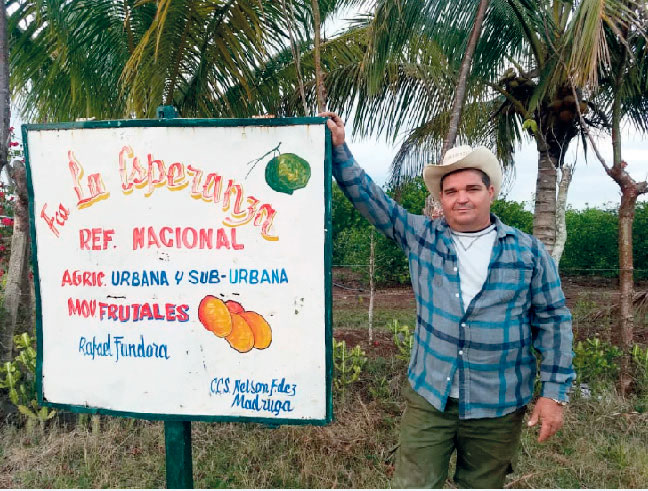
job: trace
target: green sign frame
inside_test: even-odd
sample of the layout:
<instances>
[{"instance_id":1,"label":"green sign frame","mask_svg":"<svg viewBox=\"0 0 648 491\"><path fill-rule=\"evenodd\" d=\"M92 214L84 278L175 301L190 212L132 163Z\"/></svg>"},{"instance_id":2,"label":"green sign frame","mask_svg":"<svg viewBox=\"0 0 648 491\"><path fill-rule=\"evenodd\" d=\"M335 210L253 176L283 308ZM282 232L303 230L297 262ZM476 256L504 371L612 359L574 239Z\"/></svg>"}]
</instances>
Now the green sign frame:
<instances>
[{"instance_id":1,"label":"green sign frame","mask_svg":"<svg viewBox=\"0 0 648 491\"><path fill-rule=\"evenodd\" d=\"M332 275L331 271L332 257L332 162L331 155L332 147L330 130L326 126L326 118L316 117L298 118L197 119L190 118L89 121L22 125L22 135L25 154L29 203L30 229L36 304L37 359L36 374L38 401L40 405L77 413L98 414L152 420L181 422L192 421L221 422L252 422L272 425L327 425L333 420L332 386L333 371L332 320ZM140 127L231 127L260 126L265 127L307 125L321 125L325 125L324 195L325 203L324 285L325 297L325 356L326 416L322 419L270 418L248 416L220 416L131 412L49 402L43 398L42 376L43 348L42 303L40 287L36 236L33 181L29 155L28 135L30 131Z\"/></svg>"}]
</instances>

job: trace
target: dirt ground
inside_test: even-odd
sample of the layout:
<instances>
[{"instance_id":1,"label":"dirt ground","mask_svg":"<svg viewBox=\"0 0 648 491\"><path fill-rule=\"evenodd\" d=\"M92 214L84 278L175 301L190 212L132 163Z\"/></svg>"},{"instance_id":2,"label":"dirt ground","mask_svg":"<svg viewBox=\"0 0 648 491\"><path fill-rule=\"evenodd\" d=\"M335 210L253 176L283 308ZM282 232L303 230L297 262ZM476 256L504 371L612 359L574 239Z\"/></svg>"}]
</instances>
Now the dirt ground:
<instances>
[{"instance_id":1,"label":"dirt ground","mask_svg":"<svg viewBox=\"0 0 648 491\"><path fill-rule=\"evenodd\" d=\"M567 304L574 316L575 328L575 336L577 340L599 335L606 340L611 341L610 324L614 322L614 306L619 303L618 279L598 277L564 277L562 281ZM369 292L367 286L358 275L354 275L350 271L334 268L333 277L333 309L367 309L369 302ZM334 337L339 340L345 339L347 346L354 346L358 344L370 354L377 356L384 356L396 351L392 338L392 333L376 330L373 343L369 344L366 331L355 329L338 329L334 330ZM413 292L409 285L376 289L374 309L414 312L416 307ZM644 345L648 344L648 319L644 314L644 322L637 322L635 329L635 342ZM648 291L648 281L635 283L635 293Z\"/></svg>"}]
</instances>

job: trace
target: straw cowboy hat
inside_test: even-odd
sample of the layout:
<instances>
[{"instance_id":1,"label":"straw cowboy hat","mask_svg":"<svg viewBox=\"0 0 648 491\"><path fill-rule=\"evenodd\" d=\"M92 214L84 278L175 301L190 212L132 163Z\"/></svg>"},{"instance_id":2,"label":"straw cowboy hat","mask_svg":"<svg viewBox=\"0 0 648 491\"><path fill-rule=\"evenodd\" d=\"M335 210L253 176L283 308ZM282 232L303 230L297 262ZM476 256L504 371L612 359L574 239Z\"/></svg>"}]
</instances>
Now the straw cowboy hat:
<instances>
[{"instance_id":1,"label":"straw cowboy hat","mask_svg":"<svg viewBox=\"0 0 648 491\"><path fill-rule=\"evenodd\" d=\"M442 177L452 172L462 169L474 169L481 170L489 176L491 184L494 188L494 195L493 199L496 199L501 187L502 181L502 172L498 159L487 147L481 146L474 149L467 145L463 145L452 148L447 151L441 164L429 164L424 167L423 176L426 187L436 200L440 200L440 184Z\"/></svg>"}]
</instances>

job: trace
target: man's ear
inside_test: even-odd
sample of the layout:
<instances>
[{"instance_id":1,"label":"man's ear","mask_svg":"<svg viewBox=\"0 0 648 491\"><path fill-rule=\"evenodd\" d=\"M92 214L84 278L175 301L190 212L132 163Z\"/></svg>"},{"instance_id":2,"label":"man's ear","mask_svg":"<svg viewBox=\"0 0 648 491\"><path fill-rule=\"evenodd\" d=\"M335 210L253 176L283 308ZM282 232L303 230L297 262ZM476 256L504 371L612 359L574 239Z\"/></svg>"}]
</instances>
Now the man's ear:
<instances>
[{"instance_id":1,"label":"man's ear","mask_svg":"<svg viewBox=\"0 0 648 491\"><path fill-rule=\"evenodd\" d=\"M495 194L494 187L493 185L490 185L488 189L488 190L490 197L490 202L492 203L494 202L494 198Z\"/></svg>"}]
</instances>

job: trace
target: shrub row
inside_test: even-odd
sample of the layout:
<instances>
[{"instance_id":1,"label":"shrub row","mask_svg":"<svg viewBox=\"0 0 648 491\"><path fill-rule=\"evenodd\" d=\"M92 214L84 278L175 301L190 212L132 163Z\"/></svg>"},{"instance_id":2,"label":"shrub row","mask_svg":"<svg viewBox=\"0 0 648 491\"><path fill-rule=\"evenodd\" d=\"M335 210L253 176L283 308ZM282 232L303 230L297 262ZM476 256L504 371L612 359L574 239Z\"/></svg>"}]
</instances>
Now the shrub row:
<instances>
[{"instance_id":1,"label":"shrub row","mask_svg":"<svg viewBox=\"0 0 648 491\"><path fill-rule=\"evenodd\" d=\"M593 275L611 277L618 277L618 211L612 208L586 208L582 210L568 209L566 213L568 236L560 265L561 275ZM333 265L355 265L353 269L366 276L370 248L371 226L352 206L335 183L333 189ZM376 257L376 279L378 284L407 284L409 280L408 263L402 251L390 240L377 233L374 234ZM636 279L648 279L648 201L637 204L633 232L633 253ZM532 231L533 214L523 202L496 200L491 209L504 222L528 233ZM401 188L398 193L387 192L411 212L419 214L423 208L427 192L421 179L416 179Z\"/></svg>"}]
</instances>

